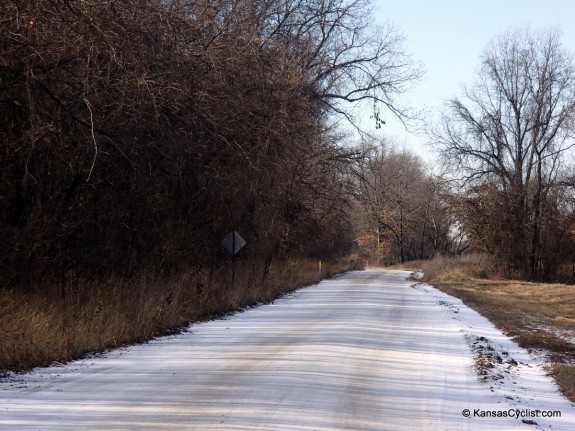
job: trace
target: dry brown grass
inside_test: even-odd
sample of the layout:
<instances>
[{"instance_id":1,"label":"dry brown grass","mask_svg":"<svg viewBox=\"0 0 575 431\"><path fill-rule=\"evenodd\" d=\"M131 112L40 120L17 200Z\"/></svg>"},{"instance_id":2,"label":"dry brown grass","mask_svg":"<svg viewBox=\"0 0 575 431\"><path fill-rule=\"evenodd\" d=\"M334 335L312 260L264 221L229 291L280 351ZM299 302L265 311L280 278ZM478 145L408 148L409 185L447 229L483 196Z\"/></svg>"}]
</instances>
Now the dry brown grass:
<instances>
[{"instance_id":1,"label":"dry brown grass","mask_svg":"<svg viewBox=\"0 0 575 431\"><path fill-rule=\"evenodd\" d=\"M554 364L551 368L551 373L558 383L560 389L571 401L575 400L575 366L571 365L564 364L558 363L560 364Z\"/></svg>"},{"instance_id":2,"label":"dry brown grass","mask_svg":"<svg viewBox=\"0 0 575 431\"><path fill-rule=\"evenodd\" d=\"M422 271L425 275L424 277L426 281L443 282L448 282L452 280L459 281L472 278L488 278L495 279L499 278L496 267L489 257L481 254L465 254L465 255L449 257L439 255L431 260L422 262Z\"/></svg>"},{"instance_id":3,"label":"dry brown grass","mask_svg":"<svg viewBox=\"0 0 575 431\"><path fill-rule=\"evenodd\" d=\"M450 263L447 259L440 263L428 263L433 271L425 276L426 280L446 293L459 298L467 305L476 310L493 322L497 327L517 341L519 345L528 349L541 349L548 352L551 364L549 368L550 374L554 376L563 393L571 400L575 402L575 345L571 341L575 336L575 286L563 284L548 284L509 280L478 278L485 270L485 261L481 264L477 257L462 262L455 260Z\"/></svg>"},{"instance_id":4,"label":"dry brown grass","mask_svg":"<svg viewBox=\"0 0 575 431\"><path fill-rule=\"evenodd\" d=\"M199 272L194 271L169 279L160 280L144 276L130 280L110 280L98 284L92 283L84 285L74 293L64 299L56 294L57 290L45 285L40 293L23 293L19 291L0 291L0 372L8 370L20 371L57 361L65 361L80 357L89 352L96 352L126 344L141 341L176 330L194 321L207 319L256 303L269 301L284 293L318 281L335 273L351 269L354 264L352 260L344 260L337 262L324 262L320 273L317 261L305 260L272 263L268 274L264 278L264 264L259 262L238 262L235 286L231 289L230 265ZM198 290L198 283L203 287Z\"/></svg>"},{"instance_id":5,"label":"dry brown grass","mask_svg":"<svg viewBox=\"0 0 575 431\"><path fill-rule=\"evenodd\" d=\"M416 260L412 261L409 261L404 263L400 263L387 267L390 269L405 270L409 271L422 272L423 268L427 261L421 260Z\"/></svg>"}]
</instances>

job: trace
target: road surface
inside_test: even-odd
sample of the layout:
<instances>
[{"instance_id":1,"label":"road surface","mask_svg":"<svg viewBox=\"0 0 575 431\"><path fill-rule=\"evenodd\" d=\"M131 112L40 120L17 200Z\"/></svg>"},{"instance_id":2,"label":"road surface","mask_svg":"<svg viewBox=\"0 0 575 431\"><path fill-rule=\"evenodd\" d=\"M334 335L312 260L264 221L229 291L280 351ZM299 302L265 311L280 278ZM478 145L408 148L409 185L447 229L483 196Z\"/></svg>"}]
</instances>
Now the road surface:
<instances>
[{"instance_id":1,"label":"road surface","mask_svg":"<svg viewBox=\"0 0 575 431\"><path fill-rule=\"evenodd\" d=\"M533 381L516 376L506 386L480 381L474 369L469 330L475 324L503 343L511 343L486 323L473 316L471 325L461 318L474 313L455 300L448 308L435 289L413 287L414 282L406 280L408 272L368 270L349 273L296 292L271 304L251 309L225 319L193 325L186 332L59 367L35 371L0 384L0 430L308 430L324 431L333 430L440 430L575 429L574 409L557 391L548 377L537 368ZM520 418L495 418L477 417L477 413L517 409L554 409L562 412L562 418L534 419L530 425ZM509 396L504 388L519 384L518 395ZM469 409L471 417L464 417L464 409Z\"/></svg>"}]
</instances>

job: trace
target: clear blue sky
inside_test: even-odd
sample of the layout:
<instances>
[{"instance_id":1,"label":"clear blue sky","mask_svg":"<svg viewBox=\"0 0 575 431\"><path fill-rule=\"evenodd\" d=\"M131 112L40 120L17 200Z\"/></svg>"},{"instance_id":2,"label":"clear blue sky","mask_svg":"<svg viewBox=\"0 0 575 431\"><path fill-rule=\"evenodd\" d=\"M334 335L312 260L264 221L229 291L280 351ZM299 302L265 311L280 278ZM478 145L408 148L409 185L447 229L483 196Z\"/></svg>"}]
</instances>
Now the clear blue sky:
<instances>
[{"instance_id":1,"label":"clear blue sky","mask_svg":"<svg viewBox=\"0 0 575 431\"><path fill-rule=\"evenodd\" d=\"M470 84L474 81L482 52L495 37L511 29L528 26L535 31L557 26L562 32L562 42L565 48L575 55L575 0L487 0L479 1L457 0L408 0L392 1L373 0L376 22L380 24L391 23L406 37L405 47L416 62L421 62L426 73L423 78L401 101L419 109L425 107L439 110L443 101L460 95L462 84ZM381 129L381 133L393 136L408 148L429 158L424 138L406 132L400 122L385 112L386 125Z\"/></svg>"}]
</instances>

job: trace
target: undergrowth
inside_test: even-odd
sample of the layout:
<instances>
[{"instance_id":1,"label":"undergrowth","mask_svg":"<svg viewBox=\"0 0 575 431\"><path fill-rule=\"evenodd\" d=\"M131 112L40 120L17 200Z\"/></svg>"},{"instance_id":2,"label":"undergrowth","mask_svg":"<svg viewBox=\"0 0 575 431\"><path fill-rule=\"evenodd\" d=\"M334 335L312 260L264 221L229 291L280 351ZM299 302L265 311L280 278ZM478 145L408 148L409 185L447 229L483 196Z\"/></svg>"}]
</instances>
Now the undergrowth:
<instances>
[{"instance_id":1,"label":"undergrowth","mask_svg":"<svg viewBox=\"0 0 575 431\"><path fill-rule=\"evenodd\" d=\"M0 372L25 370L57 361L66 361L81 357L90 352L97 352L127 344L144 341L156 336L176 331L192 322L208 319L246 306L269 301L291 290L314 283L333 274L355 268L353 259L343 259L337 262L323 262L320 271L317 260L292 260L273 263L267 267L263 262L238 262L235 282L232 289L230 264L200 271L194 270L165 279L144 274L129 280L108 279L102 282L84 283L64 298L58 292L57 286L44 286L36 292L23 292L16 289L0 291Z\"/></svg>"}]
</instances>

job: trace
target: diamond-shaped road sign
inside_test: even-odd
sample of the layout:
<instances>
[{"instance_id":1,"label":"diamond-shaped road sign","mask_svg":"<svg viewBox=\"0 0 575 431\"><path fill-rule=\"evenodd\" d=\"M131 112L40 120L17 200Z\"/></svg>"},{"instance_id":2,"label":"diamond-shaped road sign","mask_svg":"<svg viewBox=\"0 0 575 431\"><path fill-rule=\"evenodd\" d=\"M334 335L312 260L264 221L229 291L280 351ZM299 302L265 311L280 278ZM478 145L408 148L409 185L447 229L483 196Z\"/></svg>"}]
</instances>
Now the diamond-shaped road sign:
<instances>
[{"instance_id":1,"label":"diamond-shaped road sign","mask_svg":"<svg viewBox=\"0 0 575 431\"><path fill-rule=\"evenodd\" d=\"M232 231L226 236L222 242L222 245L234 256L245 246L247 242L243 239L237 231Z\"/></svg>"}]
</instances>

